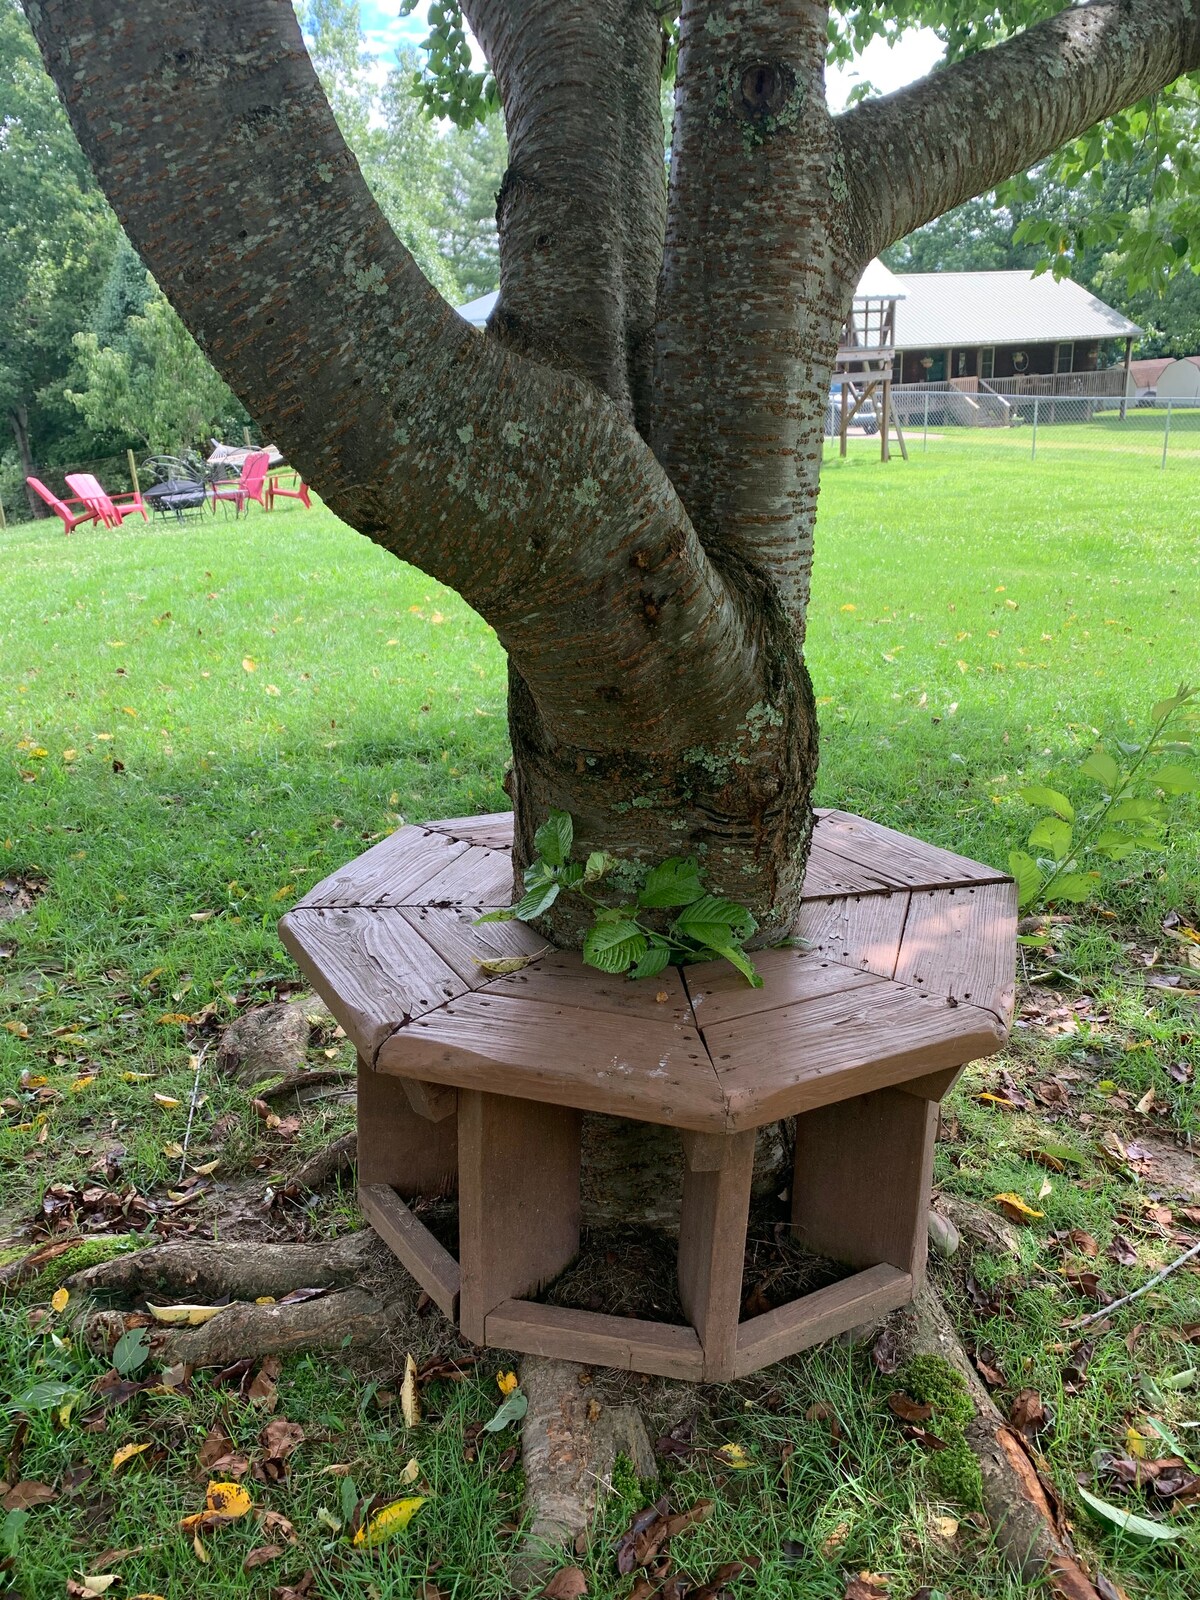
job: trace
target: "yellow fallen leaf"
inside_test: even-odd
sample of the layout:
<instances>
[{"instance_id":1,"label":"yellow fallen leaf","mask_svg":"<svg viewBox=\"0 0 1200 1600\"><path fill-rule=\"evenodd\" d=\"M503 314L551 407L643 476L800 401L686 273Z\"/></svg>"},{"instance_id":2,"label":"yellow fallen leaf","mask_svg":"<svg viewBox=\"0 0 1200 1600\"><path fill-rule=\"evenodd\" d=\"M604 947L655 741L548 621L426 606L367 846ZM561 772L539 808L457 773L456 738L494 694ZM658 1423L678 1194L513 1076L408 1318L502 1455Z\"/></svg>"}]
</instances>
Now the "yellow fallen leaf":
<instances>
[{"instance_id":1,"label":"yellow fallen leaf","mask_svg":"<svg viewBox=\"0 0 1200 1600\"><path fill-rule=\"evenodd\" d=\"M130 1460L147 1450L150 1446L149 1441L141 1443L128 1444L120 1448L114 1453L111 1463L111 1470L115 1473Z\"/></svg>"},{"instance_id":2,"label":"yellow fallen leaf","mask_svg":"<svg viewBox=\"0 0 1200 1600\"><path fill-rule=\"evenodd\" d=\"M938 1536L947 1541L954 1539L959 1529L960 1524L955 1518L947 1516L933 1518L933 1526Z\"/></svg>"},{"instance_id":3,"label":"yellow fallen leaf","mask_svg":"<svg viewBox=\"0 0 1200 1600\"><path fill-rule=\"evenodd\" d=\"M176 1141L170 1141L162 1147L162 1154L170 1159L174 1160L181 1159L184 1154L183 1146Z\"/></svg>"},{"instance_id":4,"label":"yellow fallen leaf","mask_svg":"<svg viewBox=\"0 0 1200 1600\"><path fill-rule=\"evenodd\" d=\"M420 1468L417 1458L413 1457L409 1460L400 1476L400 1483L406 1486L416 1481L420 1475Z\"/></svg>"},{"instance_id":5,"label":"yellow fallen leaf","mask_svg":"<svg viewBox=\"0 0 1200 1600\"><path fill-rule=\"evenodd\" d=\"M412 1497L394 1502L379 1511L355 1533L353 1543L357 1546L370 1547L382 1542L405 1528L425 1502L423 1497Z\"/></svg>"},{"instance_id":6,"label":"yellow fallen leaf","mask_svg":"<svg viewBox=\"0 0 1200 1600\"><path fill-rule=\"evenodd\" d=\"M1009 1192L1005 1192L992 1197L1012 1220L1023 1221L1044 1217L1044 1213L1030 1206L1018 1195Z\"/></svg>"},{"instance_id":7,"label":"yellow fallen leaf","mask_svg":"<svg viewBox=\"0 0 1200 1600\"><path fill-rule=\"evenodd\" d=\"M848 1523L842 1522L837 1525L822 1543L821 1552L826 1560L832 1560L847 1540L851 1531Z\"/></svg>"},{"instance_id":8,"label":"yellow fallen leaf","mask_svg":"<svg viewBox=\"0 0 1200 1600\"><path fill-rule=\"evenodd\" d=\"M242 660L242 669L248 673L254 673L257 669L257 663L251 656L245 656Z\"/></svg>"},{"instance_id":9,"label":"yellow fallen leaf","mask_svg":"<svg viewBox=\"0 0 1200 1600\"><path fill-rule=\"evenodd\" d=\"M717 1459L727 1466L739 1470L744 1470L751 1466L751 1460L747 1453L740 1444L731 1443L721 1447L716 1453Z\"/></svg>"},{"instance_id":10,"label":"yellow fallen leaf","mask_svg":"<svg viewBox=\"0 0 1200 1600\"><path fill-rule=\"evenodd\" d=\"M178 1108L181 1103L177 1098L159 1093L155 1092L153 1096L155 1103L164 1108L171 1109Z\"/></svg>"},{"instance_id":11,"label":"yellow fallen leaf","mask_svg":"<svg viewBox=\"0 0 1200 1600\"><path fill-rule=\"evenodd\" d=\"M500 1392L505 1395L511 1394L518 1386L518 1379L513 1371L497 1373L497 1382Z\"/></svg>"},{"instance_id":12,"label":"yellow fallen leaf","mask_svg":"<svg viewBox=\"0 0 1200 1600\"><path fill-rule=\"evenodd\" d=\"M56 1313L61 1313L66 1307L70 1298L69 1292L65 1287L61 1287L54 1292L50 1302L53 1309Z\"/></svg>"},{"instance_id":13,"label":"yellow fallen leaf","mask_svg":"<svg viewBox=\"0 0 1200 1600\"><path fill-rule=\"evenodd\" d=\"M287 883L274 892L273 897L275 901L281 900L294 890L296 883Z\"/></svg>"},{"instance_id":14,"label":"yellow fallen leaf","mask_svg":"<svg viewBox=\"0 0 1200 1600\"><path fill-rule=\"evenodd\" d=\"M219 1164L219 1158L213 1160L191 1168L193 1173L200 1176L208 1176L215 1172Z\"/></svg>"},{"instance_id":15,"label":"yellow fallen leaf","mask_svg":"<svg viewBox=\"0 0 1200 1600\"><path fill-rule=\"evenodd\" d=\"M401 1392L401 1407L403 1420L407 1428L412 1429L419 1425L421 1418L421 1412L417 1381L417 1368L413 1357L410 1352L406 1356L404 1377Z\"/></svg>"},{"instance_id":16,"label":"yellow fallen leaf","mask_svg":"<svg viewBox=\"0 0 1200 1600\"><path fill-rule=\"evenodd\" d=\"M188 1014L175 1012L172 1012L161 1015L158 1019L159 1025L180 1025L189 1023L194 1019Z\"/></svg>"},{"instance_id":17,"label":"yellow fallen leaf","mask_svg":"<svg viewBox=\"0 0 1200 1600\"><path fill-rule=\"evenodd\" d=\"M120 1581L120 1574L115 1573L105 1574L87 1575L80 1573L80 1579L82 1590L82 1600L96 1600L108 1591L113 1584Z\"/></svg>"},{"instance_id":18,"label":"yellow fallen leaf","mask_svg":"<svg viewBox=\"0 0 1200 1600\"><path fill-rule=\"evenodd\" d=\"M1146 1458L1146 1441L1136 1427L1131 1425L1127 1429L1125 1440L1128 1455L1135 1458Z\"/></svg>"},{"instance_id":19,"label":"yellow fallen leaf","mask_svg":"<svg viewBox=\"0 0 1200 1600\"><path fill-rule=\"evenodd\" d=\"M2 1026L8 1031L21 1039L28 1039L30 1036L28 1027L24 1023L13 1021L6 1021Z\"/></svg>"},{"instance_id":20,"label":"yellow fallen leaf","mask_svg":"<svg viewBox=\"0 0 1200 1600\"><path fill-rule=\"evenodd\" d=\"M278 696L280 692L279 688L273 684L266 684L266 694L273 696Z\"/></svg>"},{"instance_id":21,"label":"yellow fallen leaf","mask_svg":"<svg viewBox=\"0 0 1200 1600\"><path fill-rule=\"evenodd\" d=\"M209 1481L206 1494L206 1511L232 1519L242 1518L253 1509L253 1501L248 1491L236 1482L228 1481Z\"/></svg>"},{"instance_id":22,"label":"yellow fallen leaf","mask_svg":"<svg viewBox=\"0 0 1200 1600\"><path fill-rule=\"evenodd\" d=\"M200 1326L219 1314L226 1307L185 1304L170 1306L158 1306L147 1302L147 1309L155 1321L165 1325Z\"/></svg>"},{"instance_id":23,"label":"yellow fallen leaf","mask_svg":"<svg viewBox=\"0 0 1200 1600\"><path fill-rule=\"evenodd\" d=\"M153 1074L124 1071L121 1075L123 1081L130 1084L148 1080Z\"/></svg>"},{"instance_id":24,"label":"yellow fallen leaf","mask_svg":"<svg viewBox=\"0 0 1200 1600\"><path fill-rule=\"evenodd\" d=\"M95 1080L96 1074L85 1074L74 1080L70 1086L70 1093L81 1093L91 1086Z\"/></svg>"},{"instance_id":25,"label":"yellow fallen leaf","mask_svg":"<svg viewBox=\"0 0 1200 1600\"><path fill-rule=\"evenodd\" d=\"M276 1298L272 1296L260 1296L255 1298L254 1303L258 1305L271 1305L277 1303Z\"/></svg>"},{"instance_id":26,"label":"yellow fallen leaf","mask_svg":"<svg viewBox=\"0 0 1200 1600\"><path fill-rule=\"evenodd\" d=\"M209 1563L210 1559L206 1549L200 1538L198 1533L194 1533L192 1542L194 1552L200 1562L206 1565Z\"/></svg>"}]
</instances>

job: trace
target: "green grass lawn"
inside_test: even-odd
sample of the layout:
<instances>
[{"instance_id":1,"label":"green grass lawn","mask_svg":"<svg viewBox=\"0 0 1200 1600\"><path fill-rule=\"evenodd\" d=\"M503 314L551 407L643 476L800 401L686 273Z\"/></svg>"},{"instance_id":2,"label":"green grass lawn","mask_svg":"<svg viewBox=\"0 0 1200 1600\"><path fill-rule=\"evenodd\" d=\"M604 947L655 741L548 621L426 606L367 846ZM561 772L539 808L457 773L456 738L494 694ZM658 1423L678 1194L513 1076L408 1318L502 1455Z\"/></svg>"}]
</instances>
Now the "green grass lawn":
<instances>
[{"instance_id":1,"label":"green grass lawn","mask_svg":"<svg viewBox=\"0 0 1200 1600\"><path fill-rule=\"evenodd\" d=\"M0 536L6 601L0 612L0 870L45 884L30 914L0 928L0 1243L14 1241L50 1183L80 1183L113 1141L125 1145L123 1183L143 1191L175 1179L191 1081L192 1018L212 1004L220 1018L295 974L275 935L276 918L317 880L402 821L504 808L504 671L495 636L461 601L316 510L62 536L56 524L21 525ZM1195 618L1200 572L1192 469L1161 472L1121 454L1054 452L1031 463L987 432L881 467L867 443L825 470L809 651L824 726L820 798L1000 865L1036 816L1016 792L1031 780L1065 785L1098 736L1128 736L1158 698L1198 671ZM1200 805L1182 802L1166 854L1125 863L1097 912L1079 913L1028 959L1079 1019L1072 1027L1032 1026L955 1094L937 1177L947 1190L982 1201L1014 1189L1045 1214L1024 1233L1020 1263L977 1259L975 1292L957 1269L942 1280L972 1338L994 1350L1008 1388L1038 1387L1058 1416L1040 1448L1085 1547L1136 1596L1176 1597L1200 1582L1200 1543L1193 1528L1174 1555L1104 1532L1072 1497L1076 1473L1111 1500L1121 1495L1093 1474L1093 1451L1124 1449L1125 1429L1151 1410L1195 1442L1196 1390L1151 1388L1189 1365L1178 1330L1200 1320L1197 1278L1184 1271L1115 1322L1078 1394L1064 1386L1062 1317L1091 1308L1063 1286L1060 1232L1132 1238L1137 1265L1104 1260L1105 1285L1126 1293L1180 1248L1145 1216L1155 1185L1145 1166L1097 1154L1104 1131L1165 1141L1196 1128L1200 1033L1192 997L1144 987L1138 975L1168 913L1200 923ZM890 1572L900 1600L923 1584L973 1600L1021 1594L968 1522L945 1540L923 1456L897 1433L869 1358L834 1347L779 1368L771 1408L763 1384L718 1391L706 1429L745 1444L753 1465L742 1475L688 1467L672 1488L680 1503L715 1490L720 1512L694 1534L699 1568L749 1552L763 1556L758 1594L840 1600L847 1570ZM40 1413L31 1427L21 1471L51 1481L86 1456L96 1469L89 1492L34 1511L20 1532L17 1577L40 1600L105 1549L138 1545L114 1594L265 1595L283 1578L268 1568L242 1576L243 1532L229 1529L202 1566L175 1526L195 1498L194 1453L222 1398L201 1379L187 1401L153 1399L94 1435ZM433 1568L446 1595L499 1598L519 1478L461 1462L461 1427L491 1408L490 1376L445 1396L445 1418L415 1447L437 1506L385 1553L357 1557L319 1593L409 1597ZM291 1580L335 1538L315 1513L338 1505L338 1485L319 1469L349 1461L365 1493L393 1491L409 1449L348 1367L295 1361L281 1383L285 1412L322 1441L268 1498L300 1531ZM210 1080L192 1144L197 1160L219 1154L229 1177L265 1185L283 1156L266 1144L244 1091ZM88 1378L103 1368L21 1315L7 1316L6 1393L47 1377ZM1047 1133L1047 1113L973 1100L1004 1069L1022 1084L1063 1068L1075 1074L1073 1114ZM113 1480L108 1459L154 1423L163 1451ZM625 1593L600 1536L584 1559L596 1595ZM292 1151L315 1148L347 1122L339 1106L308 1116ZM1053 1177L1028 1154L1047 1136L1073 1146L1079 1163ZM843 1446L804 1413L824 1398L842 1418ZM332 1201L313 1215L315 1228L346 1226L350 1202ZM250 1437L262 1421L234 1407L231 1420ZM629 1504L615 1503L601 1532L616 1534ZM1155 1507L1184 1528L1197 1512ZM1154 1114L1131 1109L1153 1087ZM784 1482L781 1445L796 1448Z\"/></svg>"}]
</instances>

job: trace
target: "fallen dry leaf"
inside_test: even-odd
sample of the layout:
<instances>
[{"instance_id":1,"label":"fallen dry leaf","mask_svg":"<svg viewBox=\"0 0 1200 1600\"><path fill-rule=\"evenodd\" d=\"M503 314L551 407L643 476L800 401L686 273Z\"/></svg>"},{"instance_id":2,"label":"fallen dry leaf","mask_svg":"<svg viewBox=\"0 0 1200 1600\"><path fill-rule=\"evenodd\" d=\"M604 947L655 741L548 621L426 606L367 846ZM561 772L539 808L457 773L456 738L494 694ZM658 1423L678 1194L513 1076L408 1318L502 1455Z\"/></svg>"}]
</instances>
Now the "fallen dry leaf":
<instances>
[{"instance_id":1,"label":"fallen dry leaf","mask_svg":"<svg viewBox=\"0 0 1200 1600\"><path fill-rule=\"evenodd\" d=\"M269 1544L253 1548L243 1560L242 1567L243 1572L247 1573L275 1559L284 1554L284 1546Z\"/></svg>"},{"instance_id":2,"label":"fallen dry leaf","mask_svg":"<svg viewBox=\"0 0 1200 1600\"><path fill-rule=\"evenodd\" d=\"M911 1423L923 1423L932 1416L933 1409L931 1405L917 1402L902 1392L894 1392L887 1397L887 1403L891 1411L903 1421Z\"/></svg>"},{"instance_id":3,"label":"fallen dry leaf","mask_svg":"<svg viewBox=\"0 0 1200 1600\"><path fill-rule=\"evenodd\" d=\"M53 1503L58 1497L56 1491L48 1485L37 1480L24 1479L8 1489L4 1496L2 1504L5 1511L26 1510L39 1505Z\"/></svg>"},{"instance_id":4,"label":"fallen dry leaf","mask_svg":"<svg viewBox=\"0 0 1200 1600\"><path fill-rule=\"evenodd\" d=\"M112 1457L111 1469L115 1475L126 1463L150 1448L150 1441L145 1442L128 1444L118 1449Z\"/></svg>"},{"instance_id":5,"label":"fallen dry leaf","mask_svg":"<svg viewBox=\"0 0 1200 1600\"><path fill-rule=\"evenodd\" d=\"M228 1307L187 1304L172 1306L158 1306L147 1302L147 1310L155 1321L165 1325L178 1326L199 1326L209 1321Z\"/></svg>"},{"instance_id":6,"label":"fallen dry leaf","mask_svg":"<svg viewBox=\"0 0 1200 1600\"><path fill-rule=\"evenodd\" d=\"M576 1600L587 1594L587 1578L578 1566L570 1566L561 1569L552 1577L541 1592L545 1600Z\"/></svg>"},{"instance_id":7,"label":"fallen dry leaf","mask_svg":"<svg viewBox=\"0 0 1200 1600\"><path fill-rule=\"evenodd\" d=\"M1020 1196L1010 1192L994 1195L993 1200L1011 1220L1024 1224L1043 1217L1044 1213L1028 1205Z\"/></svg>"},{"instance_id":8,"label":"fallen dry leaf","mask_svg":"<svg viewBox=\"0 0 1200 1600\"><path fill-rule=\"evenodd\" d=\"M406 1354L404 1376L401 1391L401 1408L403 1420L406 1428L412 1429L420 1425L421 1413L416 1362L411 1353Z\"/></svg>"}]
</instances>

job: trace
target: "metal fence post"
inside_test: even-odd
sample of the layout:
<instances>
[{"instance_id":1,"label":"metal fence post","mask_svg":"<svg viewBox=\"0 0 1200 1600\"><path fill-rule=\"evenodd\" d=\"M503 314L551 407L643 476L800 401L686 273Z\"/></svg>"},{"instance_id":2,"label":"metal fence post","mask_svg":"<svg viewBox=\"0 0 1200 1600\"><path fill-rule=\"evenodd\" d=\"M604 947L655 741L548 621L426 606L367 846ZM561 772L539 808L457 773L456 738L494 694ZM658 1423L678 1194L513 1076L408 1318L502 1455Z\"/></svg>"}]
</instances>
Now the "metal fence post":
<instances>
[{"instance_id":1,"label":"metal fence post","mask_svg":"<svg viewBox=\"0 0 1200 1600\"><path fill-rule=\"evenodd\" d=\"M1160 466L1163 471L1166 467L1172 409L1172 400L1168 399L1166 408L1162 454Z\"/></svg>"},{"instance_id":2,"label":"metal fence post","mask_svg":"<svg viewBox=\"0 0 1200 1600\"><path fill-rule=\"evenodd\" d=\"M926 388L924 395L923 449L923 453L927 452L928 442L929 400L929 392Z\"/></svg>"},{"instance_id":3,"label":"metal fence post","mask_svg":"<svg viewBox=\"0 0 1200 1600\"><path fill-rule=\"evenodd\" d=\"M1035 396L1033 411L1032 439L1031 460L1036 460L1037 448L1037 438L1039 411L1039 400Z\"/></svg>"}]
</instances>

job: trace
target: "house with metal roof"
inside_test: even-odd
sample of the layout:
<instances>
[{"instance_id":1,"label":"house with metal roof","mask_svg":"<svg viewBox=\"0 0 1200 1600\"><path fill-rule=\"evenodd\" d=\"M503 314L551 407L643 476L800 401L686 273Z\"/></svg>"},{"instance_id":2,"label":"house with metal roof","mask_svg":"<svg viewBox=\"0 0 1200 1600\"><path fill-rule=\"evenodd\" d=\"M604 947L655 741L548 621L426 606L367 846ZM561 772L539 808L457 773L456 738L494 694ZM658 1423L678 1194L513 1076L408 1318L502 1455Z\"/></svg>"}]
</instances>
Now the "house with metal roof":
<instances>
[{"instance_id":1,"label":"house with metal roof","mask_svg":"<svg viewBox=\"0 0 1200 1600\"><path fill-rule=\"evenodd\" d=\"M974 379L1003 393L1085 387L1061 380L1099 372L1103 356L1118 352L1125 358L1119 366L1110 362L1112 393L1125 392L1125 371L1139 326L1071 280L1025 271L953 271L896 275L905 297L896 317L897 382L945 384ZM1087 383L1088 392L1098 392L1103 385Z\"/></svg>"}]
</instances>

